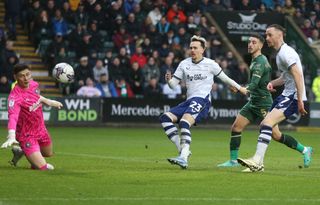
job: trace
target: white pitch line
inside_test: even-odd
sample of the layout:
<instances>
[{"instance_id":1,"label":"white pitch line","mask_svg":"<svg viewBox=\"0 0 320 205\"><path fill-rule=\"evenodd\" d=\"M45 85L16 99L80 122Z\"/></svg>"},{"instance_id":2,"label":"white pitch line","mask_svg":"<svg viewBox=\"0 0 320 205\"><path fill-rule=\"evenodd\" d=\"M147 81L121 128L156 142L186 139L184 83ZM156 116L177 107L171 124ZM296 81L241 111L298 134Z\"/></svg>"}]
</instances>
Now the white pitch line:
<instances>
[{"instance_id":1,"label":"white pitch line","mask_svg":"<svg viewBox=\"0 0 320 205\"><path fill-rule=\"evenodd\" d=\"M0 202L6 201L209 201L207 202L213 201L211 202L218 201L227 201L234 202L249 201L272 202L276 201L287 202L320 202L320 198L310 199L309 197L308 199L304 198L286 198L288 199L282 198L223 198L207 197L203 198L183 197L105 197L83 198L52 198L46 197L44 198L0 198Z\"/></svg>"}]
</instances>

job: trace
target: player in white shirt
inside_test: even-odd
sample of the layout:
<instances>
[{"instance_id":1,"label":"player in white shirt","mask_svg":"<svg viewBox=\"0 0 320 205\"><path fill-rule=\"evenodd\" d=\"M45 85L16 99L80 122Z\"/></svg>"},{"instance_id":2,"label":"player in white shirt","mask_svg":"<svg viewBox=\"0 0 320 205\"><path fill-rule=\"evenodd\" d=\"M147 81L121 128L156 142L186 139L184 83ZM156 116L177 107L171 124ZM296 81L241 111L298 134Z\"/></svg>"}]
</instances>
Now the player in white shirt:
<instances>
[{"instance_id":1,"label":"player in white shirt","mask_svg":"<svg viewBox=\"0 0 320 205\"><path fill-rule=\"evenodd\" d=\"M191 37L190 49L190 57L180 62L180 63L174 74L166 73L165 79L171 88L173 88L178 85L181 80L185 81L187 89L187 100L172 108L167 112L160 116L160 121L169 139L175 144L177 149L180 154L178 157L167 159L171 164L175 164L184 169L188 167L188 157L190 154L190 148L191 138L190 127L201 120L207 117L209 109L211 105L211 97L210 93L214 80L214 76L219 77L222 81L235 88L245 95L247 94L247 90L228 77L222 70L221 68L215 61L202 56L206 47L206 41L203 37L196 36ZM174 123L179 123L180 135L178 134L178 130Z\"/></svg>"},{"instance_id":2,"label":"player in white shirt","mask_svg":"<svg viewBox=\"0 0 320 205\"><path fill-rule=\"evenodd\" d=\"M303 102L307 100L306 96L302 66L299 56L294 49L287 45L284 40L285 29L278 24L269 25L266 31L266 39L268 46L277 50L276 62L278 69L282 72L280 77L268 83L267 88L271 93L275 91L274 87L284 85L284 89L281 95L275 99L269 113L261 123L260 128L260 134L258 138L258 142L255 155L251 158L247 159L238 158L238 162L252 171L262 171L264 168L263 162L265 153L272 137L277 141L281 142L296 149L302 153L304 158L304 166L305 168L309 167L313 150L312 147L306 147L297 142L293 137L281 134L278 124L292 115L296 113L303 115L307 114Z\"/></svg>"}]
</instances>

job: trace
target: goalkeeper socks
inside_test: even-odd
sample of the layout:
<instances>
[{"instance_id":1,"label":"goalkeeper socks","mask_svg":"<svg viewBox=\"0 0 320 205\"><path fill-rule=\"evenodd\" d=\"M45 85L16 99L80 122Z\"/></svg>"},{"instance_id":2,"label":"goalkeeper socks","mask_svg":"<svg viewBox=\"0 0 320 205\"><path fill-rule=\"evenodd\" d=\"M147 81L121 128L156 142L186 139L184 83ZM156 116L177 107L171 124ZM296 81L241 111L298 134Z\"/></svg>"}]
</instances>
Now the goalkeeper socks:
<instances>
[{"instance_id":1,"label":"goalkeeper socks","mask_svg":"<svg viewBox=\"0 0 320 205\"><path fill-rule=\"evenodd\" d=\"M181 147L182 147L181 151L180 156L187 161L190 152L189 148L190 149L191 140L190 125L188 121L182 119L179 124L181 136Z\"/></svg>"},{"instance_id":2,"label":"goalkeeper socks","mask_svg":"<svg viewBox=\"0 0 320 205\"><path fill-rule=\"evenodd\" d=\"M253 158L254 161L258 163L263 164L264 156L266 152L268 146L271 140L272 136L272 127L266 125L262 125L260 130L260 134L258 138L258 142L256 152Z\"/></svg>"},{"instance_id":3,"label":"goalkeeper socks","mask_svg":"<svg viewBox=\"0 0 320 205\"><path fill-rule=\"evenodd\" d=\"M178 129L176 127L172 122L172 120L165 114L164 114L160 116L160 121L163 128L165 132L168 137L168 139L174 143L175 144L178 151L179 153L181 148L180 145L180 138L178 133Z\"/></svg>"},{"instance_id":4,"label":"goalkeeper socks","mask_svg":"<svg viewBox=\"0 0 320 205\"><path fill-rule=\"evenodd\" d=\"M230 144L230 160L232 161L236 161L238 157L238 151L240 146L241 140L241 132L236 132L232 131L231 133Z\"/></svg>"}]
</instances>

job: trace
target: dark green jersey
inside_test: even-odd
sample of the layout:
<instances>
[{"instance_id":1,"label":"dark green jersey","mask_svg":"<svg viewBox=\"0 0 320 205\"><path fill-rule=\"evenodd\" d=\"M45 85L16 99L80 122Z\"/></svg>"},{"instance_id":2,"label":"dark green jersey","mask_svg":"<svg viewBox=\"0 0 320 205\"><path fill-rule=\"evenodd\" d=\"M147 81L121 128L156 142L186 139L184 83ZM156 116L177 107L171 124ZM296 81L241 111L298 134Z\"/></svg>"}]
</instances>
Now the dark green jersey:
<instances>
[{"instance_id":1,"label":"dark green jersey","mask_svg":"<svg viewBox=\"0 0 320 205\"><path fill-rule=\"evenodd\" d=\"M271 73L272 69L267 59L264 55L260 55L253 59L252 59L250 67L250 82L247 88L250 92L250 100L253 106L271 106L272 102L272 98L270 93L267 89L267 85L270 81L271 77Z\"/></svg>"}]
</instances>

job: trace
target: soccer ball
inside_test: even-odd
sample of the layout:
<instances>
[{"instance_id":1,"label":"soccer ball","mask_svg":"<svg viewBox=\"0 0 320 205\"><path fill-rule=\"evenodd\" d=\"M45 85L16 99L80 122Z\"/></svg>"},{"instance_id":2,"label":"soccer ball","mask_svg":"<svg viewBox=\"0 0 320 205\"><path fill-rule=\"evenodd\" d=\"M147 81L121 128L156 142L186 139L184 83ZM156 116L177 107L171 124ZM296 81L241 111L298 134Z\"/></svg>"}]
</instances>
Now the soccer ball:
<instances>
[{"instance_id":1,"label":"soccer ball","mask_svg":"<svg viewBox=\"0 0 320 205\"><path fill-rule=\"evenodd\" d=\"M56 64L53 70L52 75L56 80L62 83L69 83L73 82L74 78L74 70L72 66L66 63L60 63Z\"/></svg>"}]
</instances>

